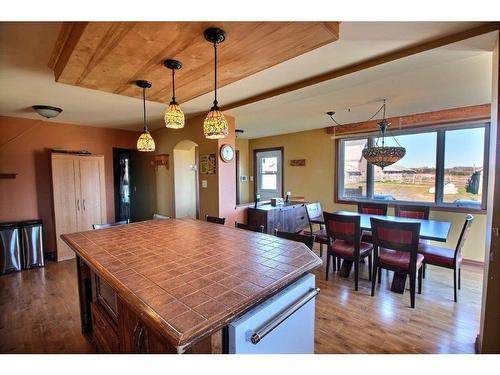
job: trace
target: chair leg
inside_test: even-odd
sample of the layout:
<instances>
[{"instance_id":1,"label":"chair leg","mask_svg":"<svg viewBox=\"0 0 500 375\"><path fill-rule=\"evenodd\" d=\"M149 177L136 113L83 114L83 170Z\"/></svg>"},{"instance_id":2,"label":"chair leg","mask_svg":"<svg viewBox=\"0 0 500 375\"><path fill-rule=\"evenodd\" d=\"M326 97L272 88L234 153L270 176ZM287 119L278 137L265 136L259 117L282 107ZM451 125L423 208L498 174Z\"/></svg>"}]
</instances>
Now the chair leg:
<instances>
[{"instance_id":1,"label":"chair leg","mask_svg":"<svg viewBox=\"0 0 500 375\"><path fill-rule=\"evenodd\" d=\"M458 288L460 291L461 287L461 267L459 267L458 270Z\"/></svg>"},{"instance_id":2,"label":"chair leg","mask_svg":"<svg viewBox=\"0 0 500 375\"><path fill-rule=\"evenodd\" d=\"M325 271L326 275L326 280L328 280L329 267L330 263L330 254L327 253L326 258L326 273Z\"/></svg>"},{"instance_id":3,"label":"chair leg","mask_svg":"<svg viewBox=\"0 0 500 375\"><path fill-rule=\"evenodd\" d=\"M423 270L423 266L419 269L418 274L418 294L421 294L422 290L422 286Z\"/></svg>"},{"instance_id":4,"label":"chair leg","mask_svg":"<svg viewBox=\"0 0 500 375\"><path fill-rule=\"evenodd\" d=\"M374 259L373 266L373 272L372 279L371 296L374 296L375 285L377 277L377 263L376 259Z\"/></svg>"},{"instance_id":5,"label":"chair leg","mask_svg":"<svg viewBox=\"0 0 500 375\"><path fill-rule=\"evenodd\" d=\"M371 252L370 255L368 257L368 271L369 281L373 280L372 279L372 256L373 256Z\"/></svg>"},{"instance_id":6,"label":"chair leg","mask_svg":"<svg viewBox=\"0 0 500 375\"><path fill-rule=\"evenodd\" d=\"M358 291L358 287L359 273L359 264L360 260L359 259L355 259L354 262L354 269L355 287L355 291Z\"/></svg>"},{"instance_id":7,"label":"chair leg","mask_svg":"<svg viewBox=\"0 0 500 375\"><path fill-rule=\"evenodd\" d=\"M337 257L334 255L332 255L332 268L333 272L336 272L337 270L336 261Z\"/></svg>"},{"instance_id":8,"label":"chair leg","mask_svg":"<svg viewBox=\"0 0 500 375\"><path fill-rule=\"evenodd\" d=\"M324 256L323 255L323 245L324 244L320 243L320 257Z\"/></svg>"},{"instance_id":9,"label":"chair leg","mask_svg":"<svg viewBox=\"0 0 500 375\"><path fill-rule=\"evenodd\" d=\"M381 284L381 272L382 270L379 266L378 271L378 283Z\"/></svg>"},{"instance_id":10,"label":"chair leg","mask_svg":"<svg viewBox=\"0 0 500 375\"><path fill-rule=\"evenodd\" d=\"M423 263L422 267L423 269L422 273L423 271L423 277L425 280L426 267L426 263Z\"/></svg>"},{"instance_id":11,"label":"chair leg","mask_svg":"<svg viewBox=\"0 0 500 375\"><path fill-rule=\"evenodd\" d=\"M454 302L457 302L457 277L458 279L457 274L457 267L455 267L454 270Z\"/></svg>"},{"instance_id":12,"label":"chair leg","mask_svg":"<svg viewBox=\"0 0 500 375\"><path fill-rule=\"evenodd\" d=\"M416 276L415 271L411 272L410 273L410 296L411 308L414 308L415 306L415 282Z\"/></svg>"}]
</instances>

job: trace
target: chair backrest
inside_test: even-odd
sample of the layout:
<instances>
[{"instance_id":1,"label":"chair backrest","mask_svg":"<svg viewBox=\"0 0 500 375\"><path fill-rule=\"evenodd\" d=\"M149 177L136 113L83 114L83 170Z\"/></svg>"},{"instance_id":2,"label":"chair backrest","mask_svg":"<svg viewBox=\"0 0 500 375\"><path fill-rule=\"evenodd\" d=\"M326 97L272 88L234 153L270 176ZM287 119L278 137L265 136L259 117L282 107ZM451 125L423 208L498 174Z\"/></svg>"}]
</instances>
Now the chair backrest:
<instances>
[{"instance_id":1,"label":"chair backrest","mask_svg":"<svg viewBox=\"0 0 500 375\"><path fill-rule=\"evenodd\" d=\"M411 262L416 262L419 242L420 224L419 222L400 222L384 220L376 218L370 218L371 222L371 228L373 243L377 253L380 247L388 249L401 251L410 252L410 265L415 264Z\"/></svg>"},{"instance_id":2,"label":"chair backrest","mask_svg":"<svg viewBox=\"0 0 500 375\"><path fill-rule=\"evenodd\" d=\"M169 216L167 216L155 213L154 215L153 213L153 220L158 220L171 219L171 217Z\"/></svg>"},{"instance_id":3,"label":"chair backrest","mask_svg":"<svg viewBox=\"0 0 500 375\"><path fill-rule=\"evenodd\" d=\"M241 223L235 222L235 227L239 229L242 229L255 232L263 233L264 231L264 227L263 225L257 226Z\"/></svg>"},{"instance_id":4,"label":"chair backrest","mask_svg":"<svg viewBox=\"0 0 500 375\"><path fill-rule=\"evenodd\" d=\"M320 217L322 215L322 211L321 204L318 202L313 202L315 203L310 203L305 205L306 212L309 226L311 234L313 231L313 229L311 221L312 218Z\"/></svg>"},{"instance_id":5,"label":"chair backrest","mask_svg":"<svg viewBox=\"0 0 500 375\"><path fill-rule=\"evenodd\" d=\"M429 213L430 209L429 206L402 205L395 205L395 216L400 217L408 218L421 219L427 220L429 217Z\"/></svg>"},{"instance_id":6,"label":"chair backrest","mask_svg":"<svg viewBox=\"0 0 500 375\"><path fill-rule=\"evenodd\" d=\"M375 215L381 215L386 216L387 214L388 205L386 204L379 203L363 202L359 202L357 203L358 209L358 213L368 214Z\"/></svg>"},{"instance_id":7,"label":"chair backrest","mask_svg":"<svg viewBox=\"0 0 500 375\"><path fill-rule=\"evenodd\" d=\"M221 218L212 216L209 216L208 213L205 217L206 221L209 222L213 223L220 224L224 225L225 223L225 218Z\"/></svg>"},{"instance_id":8,"label":"chair backrest","mask_svg":"<svg viewBox=\"0 0 500 375\"><path fill-rule=\"evenodd\" d=\"M315 237L313 234L309 235L294 233L286 232L282 232L275 228L274 232L276 237L282 238L298 242L305 244L308 248L312 250L313 248Z\"/></svg>"},{"instance_id":9,"label":"chair backrest","mask_svg":"<svg viewBox=\"0 0 500 375\"><path fill-rule=\"evenodd\" d=\"M360 215L347 215L323 212L323 215L325 223L325 227L327 234L330 243L337 239L352 242L357 246L359 246L361 236L360 223Z\"/></svg>"},{"instance_id":10,"label":"chair backrest","mask_svg":"<svg viewBox=\"0 0 500 375\"><path fill-rule=\"evenodd\" d=\"M470 228L474 219L473 215L469 214L467 214L461 233L458 240L454 255L456 260L456 258L461 251L462 248L464 244L470 230Z\"/></svg>"},{"instance_id":11,"label":"chair backrest","mask_svg":"<svg viewBox=\"0 0 500 375\"><path fill-rule=\"evenodd\" d=\"M110 227L120 225L129 224L130 220L128 218L127 220L115 222L115 223L94 224L92 226L94 230L99 229L109 228Z\"/></svg>"}]
</instances>

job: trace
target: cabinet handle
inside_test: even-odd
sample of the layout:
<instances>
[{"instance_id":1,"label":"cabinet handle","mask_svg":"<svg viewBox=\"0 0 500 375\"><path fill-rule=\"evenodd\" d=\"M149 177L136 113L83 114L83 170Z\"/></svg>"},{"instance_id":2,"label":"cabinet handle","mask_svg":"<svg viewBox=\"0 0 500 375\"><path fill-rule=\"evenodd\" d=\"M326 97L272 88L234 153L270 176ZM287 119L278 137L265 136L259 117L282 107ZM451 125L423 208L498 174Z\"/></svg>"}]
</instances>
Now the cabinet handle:
<instances>
[{"instance_id":1,"label":"cabinet handle","mask_svg":"<svg viewBox=\"0 0 500 375\"><path fill-rule=\"evenodd\" d=\"M79 199L77 199L77 210L80 211L80 206Z\"/></svg>"},{"instance_id":2,"label":"cabinet handle","mask_svg":"<svg viewBox=\"0 0 500 375\"><path fill-rule=\"evenodd\" d=\"M83 199L83 210L86 210L85 203L85 199Z\"/></svg>"}]
</instances>

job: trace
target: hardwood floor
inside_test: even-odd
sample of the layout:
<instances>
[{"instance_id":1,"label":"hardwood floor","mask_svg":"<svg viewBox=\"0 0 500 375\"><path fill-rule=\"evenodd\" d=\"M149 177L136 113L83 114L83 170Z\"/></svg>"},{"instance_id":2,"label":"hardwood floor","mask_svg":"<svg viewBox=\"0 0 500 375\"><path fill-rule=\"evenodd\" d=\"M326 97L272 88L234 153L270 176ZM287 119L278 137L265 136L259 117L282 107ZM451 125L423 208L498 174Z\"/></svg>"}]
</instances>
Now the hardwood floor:
<instances>
[{"instance_id":1,"label":"hardwood floor","mask_svg":"<svg viewBox=\"0 0 500 375\"><path fill-rule=\"evenodd\" d=\"M482 276L482 268L468 265L462 269L462 289L459 293L459 303L453 303L452 272L434 267L428 267L422 295L417 295L415 310L409 308L409 291L402 295L390 292L390 282L392 275L382 271L382 283L377 288L375 297L370 296L370 284L367 279L367 265L362 266L359 291L355 293L353 278L345 279L331 273L329 282L324 280L324 268L315 271L317 284L322 290L317 300L316 317L316 353L474 353L474 339L479 329ZM78 308L75 260L58 263L50 262L46 267L0 276L0 353L90 353L94 350L81 333Z\"/></svg>"}]
</instances>

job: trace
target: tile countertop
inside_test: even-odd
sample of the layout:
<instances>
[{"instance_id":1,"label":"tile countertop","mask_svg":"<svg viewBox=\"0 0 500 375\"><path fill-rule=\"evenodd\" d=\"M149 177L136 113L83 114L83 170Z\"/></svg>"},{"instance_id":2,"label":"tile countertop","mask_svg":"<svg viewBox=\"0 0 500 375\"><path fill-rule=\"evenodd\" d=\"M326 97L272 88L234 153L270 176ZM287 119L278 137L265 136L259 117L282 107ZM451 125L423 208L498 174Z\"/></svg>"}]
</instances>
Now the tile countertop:
<instances>
[{"instance_id":1,"label":"tile countertop","mask_svg":"<svg viewBox=\"0 0 500 375\"><path fill-rule=\"evenodd\" d=\"M111 285L122 299L131 304L142 314L149 317L148 322L154 322L156 328L180 353L194 343L225 326L232 320L269 297L302 275L322 264L321 259L303 244L267 235L191 219L168 219L164 220L152 220L90 231L61 235L62 239L98 274Z\"/></svg>"}]
</instances>

